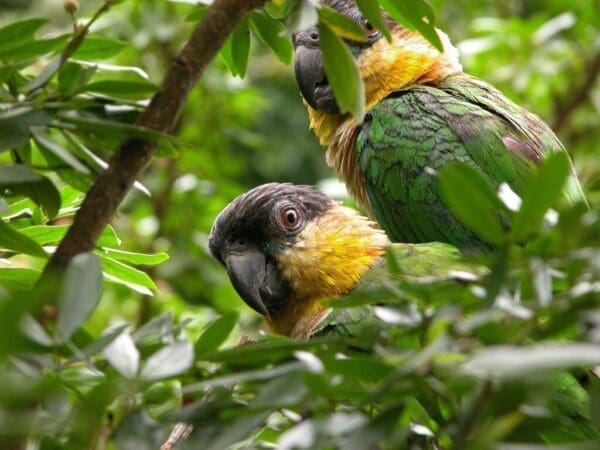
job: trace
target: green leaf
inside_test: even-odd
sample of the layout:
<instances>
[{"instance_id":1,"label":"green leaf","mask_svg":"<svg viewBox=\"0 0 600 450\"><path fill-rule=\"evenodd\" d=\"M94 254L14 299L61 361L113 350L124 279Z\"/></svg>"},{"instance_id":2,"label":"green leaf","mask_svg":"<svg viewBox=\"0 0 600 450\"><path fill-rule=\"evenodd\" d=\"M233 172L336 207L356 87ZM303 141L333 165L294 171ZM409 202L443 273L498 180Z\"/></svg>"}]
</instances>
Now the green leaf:
<instances>
[{"instance_id":1,"label":"green leaf","mask_svg":"<svg viewBox=\"0 0 600 450\"><path fill-rule=\"evenodd\" d=\"M186 385L183 390L185 394L190 394L198 392L203 392L207 389L218 387L225 387L229 385L234 385L243 382L258 380L266 380L288 374L294 372L302 371L306 370L305 365L299 362L291 362L293 363L282 364L269 369L265 369L244 371L238 371L234 373L203 380L202 382Z\"/></svg>"},{"instance_id":2,"label":"green leaf","mask_svg":"<svg viewBox=\"0 0 600 450\"><path fill-rule=\"evenodd\" d=\"M82 349L82 353L85 358L89 358L95 355L100 352L121 335L128 326L127 324L123 324L105 331L100 337L84 348Z\"/></svg>"},{"instance_id":3,"label":"green leaf","mask_svg":"<svg viewBox=\"0 0 600 450\"><path fill-rule=\"evenodd\" d=\"M481 378L492 379L517 379L525 375L538 376L541 371L564 369L579 366L592 368L600 364L600 346L596 343L564 342L562 343L547 343L521 347L513 346L503 346L489 347L479 351L469 360L463 364L462 369L465 373Z\"/></svg>"},{"instance_id":4,"label":"green leaf","mask_svg":"<svg viewBox=\"0 0 600 450\"><path fill-rule=\"evenodd\" d=\"M155 84L145 81L117 80L104 80L91 83L84 86L79 89L80 92L91 92L108 96L129 99L145 99L151 97L153 93L157 90L157 86Z\"/></svg>"},{"instance_id":5,"label":"green leaf","mask_svg":"<svg viewBox=\"0 0 600 450\"><path fill-rule=\"evenodd\" d=\"M57 323L58 339L68 340L90 315L99 303L102 292L102 268L98 256L92 253L82 253L72 259L67 268L59 292L57 305L58 313Z\"/></svg>"},{"instance_id":6,"label":"green leaf","mask_svg":"<svg viewBox=\"0 0 600 450\"><path fill-rule=\"evenodd\" d=\"M130 252L103 247L99 252L116 260L124 261L132 264L141 265L157 265L169 259L169 254L162 252L154 254L146 254Z\"/></svg>"},{"instance_id":7,"label":"green leaf","mask_svg":"<svg viewBox=\"0 0 600 450\"><path fill-rule=\"evenodd\" d=\"M53 112L45 109L35 109L31 107L19 107L17 108L8 110L0 113L0 151L18 147L28 143L30 135L30 127L34 126L38 126L42 127L48 125L53 116Z\"/></svg>"},{"instance_id":8,"label":"green leaf","mask_svg":"<svg viewBox=\"0 0 600 450\"><path fill-rule=\"evenodd\" d=\"M141 372L140 377L145 380L157 380L166 378L183 373L191 367L194 361L194 350L191 344L186 341L181 341L162 348L152 355L148 359Z\"/></svg>"},{"instance_id":9,"label":"green leaf","mask_svg":"<svg viewBox=\"0 0 600 450\"><path fill-rule=\"evenodd\" d=\"M247 19L246 19L240 23L226 41L221 51L221 55L225 61L232 75L237 76L244 77L246 73L250 46L250 36Z\"/></svg>"},{"instance_id":10,"label":"green leaf","mask_svg":"<svg viewBox=\"0 0 600 450\"><path fill-rule=\"evenodd\" d=\"M77 170L69 168L60 168L54 167L53 169L56 174L66 183L71 187L77 190L82 193L87 193L94 183L95 177L89 174L85 174Z\"/></svg>"},{"instance_id":11,"label":"green leaf","mask_svg":"<svg viewBox=\"0 0 600 450\"><path fill-rule=\"evenodd\" d=\"M403 0L380 0L381 4L388 13L397 21L412 30L416 30L421 33L424 37L440 51L443 51L443 46L434 26L434 20L435 16L433 10L430 5L423 0L413 0L409 1Z\"/></svg>"},{"instance_id":12,"label":"green leaf","mask_svg":"<svg viewBox=\"0 0 600 450\"><path fill-rule=\"evenodd\" d=\"M208 11L208 6L206 5L198 4L195 10L185 18L185 22L190 22L201 21L204 17Z\"/></svg>"},{"instance_id":13,"label":"green leaf","mask_svg":"<svg viewBox=\"0 0 600 450\"><path fill-rule=\"evenodd\" d=\"M125 136L130 137L134 137L144 139L151 141L160 142L165 140L174 141L173 137L155 130L141 126L128 124L116 121L82 117L71 114L60 113L58 116L61 121L77 126L73 133L79 133L83 131L98 134L106 134L120 139Z\"/></svg>"},{"instance_id":14,"label":"green leaf","mask_svg":"<svg viewBox=\"0 0 600 450\"><path fill-rule=\"evenodd\" d=\"M51 79L61 66L62 59L62 55L55 55L50 61L38 76L32 80L24 86L23 91L28 94L42 87Z\"/></svg>"},{"instance_id":15,"label":"green leaf","mask_svg":"<svg viewBox=\"0 0 600 450\"><path fill-rule=\"evenodd\" d=\"M489 181L477 170L465 164L455 163L446 166L439 174L443 197L446 203L464 224L483 238L493 244L500 245L505 239L503 230L500 220L499 211L505 210L505 207L499 199Z\"/></svg>"},{"instance_id":16,"label":"green leaf","mask_svg":"<svg viewBox=\"0 0 600 450\"><path fill-rule=\"evenodd\" d=\"M50 153L73 168L75 170L84 174L89 174L90 172L89 168L81 162L66 149L59 144L39 128L35 127L31 129L32 136L37 145L42 149Z\"/></svg>"},{"instance_id":17,"label":"green leaf","mask_svg":"<svg viewBox=\"0 0 600 450\"><path fill-rule=\"evenodd\" d=\"M59 226L39 225L26 227L19 230L22 234L32 239L40 245L54 244L62 240L70 226Z\"/></svg>"},{"instance_id":18,"label":"green leaf","mask_svg":"<svg viewBox=\"0 0 600 450\"><path fill-rule=\"evenodd\" d=\"M74 59L89 60L108 59L114 57L127 47L127 43L122 41L98 36L87 36L84 40L80 47L70 56Z\"/></svg>"},{"instance_id":19,"label":"green leaf","mask_svg":"<svg viewBox=\"0 0 600 450\"><path fill-rule=\"evenodd\" d=\"M117 235L116 232L111 225L107 225L104 229L100 237L97 242L97 247L108 247L113 248L121 245L121 241Z\"/></svg>"},{"instance_id":20,"label":"green leaf","mask_svg":"<svg viewBox=\"0 0 600 450\"><path fill-rule=\"evenodd\" d=\"M539 230L544 218L545 214L549 208L557 204L561 196L569 171L569 161L566 152L557 152L550 155L527 185L524 193L522 197L522 204L513 221L513 229L515 240L520 241L526 238L531 234Z\"/></svg>"},{"instance_id":21,"label":"green leaf","mask_svg":"<svg viewBox=\"0 0 600 450\"><path fill-rule=\"evenodd\" d=\"M6 50L17 47L29 41L33 41L36 33L47 21L46 19L33 18L14 22L4 27L0 28L0 54Z\"/></svg>"},{"instance_id":22,"label":"green leaf","mask_svg":"<svg viewBox=\"0 0 600 450\"><path fill-rule=\"evenodd\" d=\"M54 218L57 214L60 207L60 194L52 182L48 179L32 171L28 166L20 164L8 165L0 166L0 192L3 196L8 197L22 195L29 197L43 208L49 218Z\"/></svg>"},{"instance_id":23,"label":"green leaf","mask_svg":"<svg viewBox=\"0 0 600 450\"><path fill-rule=\"evenodd\" d=\"M290 39L283 24L271 18L263 11L256 10L251 13L250 20L250 25L254 33L261 42L272 50L276 57L286 65L291 62L293 47Z\"/></svg>"},{"instance_id":24,"label":"green leaf","mask_svg":"<svg viewBox=\"0 0 600 450\"><path fill-rule=\"evenodd\" d=\"M126 332L122 332L119 336L114 339L110 344L103 349L102 353L109 363L123 376L128 379L134 378L137 374L139 366L140 355L131 336Z\"/></svg>"},{"instance_id":25,"label":"green leaf","mask_svg":"<svg viewBox=\"0 0 600 450\"><path fill-rule=\"evenodd\" d=\"M76 89L85 84L86 84L96 71L98 69L94 66L90 67L83 66L80 64L72 62L66 62L61 68L58 74L58 87L61 92L68 94L73 93Z\"/></svg>"},{"instance_id":26,"label":"green leaf","mask_svg":"<svg viewBox=\"0 0 600 450\"><path fill-rule=\"evenodd\" d=\"M320 43L323 56L326 75L335 95L336 101L342 113L350 112L358 122L362 122L364 116L365 98L365 94L363 82L358 68L355 61L347 47L339 37L331 30L327 24L320 22L318 26L320 35Z\"/></svg>"},{"instance_id":27,"label":"green leaf","mask_svg":"<svg viewBox=\"0 0 600 450\"><path fill-rule=\"evenodd\" d=\"M271 18L278 19L282 19L286 17L289 13L293 5L291 0L271 0L264 5L264 9Z\"/></svg>"},{"instance_id":28,"label":"green leaf","mask_svg":"<svg viewBox=\"0 0 600 450\"><path fill-rule=\"evenodd\" d=\"M60 49L66 42L70 35L66 34L58 37L47 39L32 41L28 41L18 46L6 49L0 51L0 60L19 61L23 61L42 56Z\"/></svg>"},{"instance_id":29,"label":"green leaf","mask_svg":"<svg viewBox=\"0 0 600 450\"><path fill-rule=\"evenodd\" d=\"M364 33L360 25L355 21L331 8L326 5L322 4L318 10L319 21L328 25L330 29L334 31L340 38L359 42L366 42L367 38Z\"/></svg>"},{"instance_id":30,"label":"green leaf","mask_svg":"<svg viewBox=\"0 0 600 450\"><path fill-rule=\"evenodd\" d=\"M8 290L25 290L32 289L40 275L41 271L34 269L6 267L0 267L0 286Z\"/></svg>"},{"instance_id":31,"label":"green leaf","mask_svg":"<svg viewBox=\"0 0 600 450\"><path fill-rule=\"evenodd\" d=\"M100 255L102 263L103 271L109 280L125 285L137 291L147 295L152 295L152 291L157 290L156 286L150 277L146 273L104 255Z\"/></svg>"},{"instance_id":32,"label":"green leaf","mask_svg":"<svg viewBox=\"0 0 600 450\"><path fill-rule=\"evenodd\" d=\"M205 355L215 352L228 337L231 333L237 322L238 318L237 312L231 312L224 315L210 324L198 339L194 347L197 358L200 358Z\"/></svg>"},{"instance_id":33,"label":"green leaf","mask_svg":"<svg viewBox=\"0 0 600 450\"><path fill-rule=\"evenodd\" d=\"M391 41L391 35L389 30L387 26L382 17L379 2L378 0L356 0L357 5L363 14L366 20L370 22L374 26L385 36L388 41Z\"/></svg>"},{"instance_id":34,"label":"green leaf","mask_svg":"<svg viewBox=\"0 0 600 450\"><path fill-rule=\"evenodd\" d=\"M47 254L41 246L34 241L14 229L4 221L0 219L0 248L1 248L19 253L22 253L43 258L47 258Z\"/></svg>"}]
</instances>

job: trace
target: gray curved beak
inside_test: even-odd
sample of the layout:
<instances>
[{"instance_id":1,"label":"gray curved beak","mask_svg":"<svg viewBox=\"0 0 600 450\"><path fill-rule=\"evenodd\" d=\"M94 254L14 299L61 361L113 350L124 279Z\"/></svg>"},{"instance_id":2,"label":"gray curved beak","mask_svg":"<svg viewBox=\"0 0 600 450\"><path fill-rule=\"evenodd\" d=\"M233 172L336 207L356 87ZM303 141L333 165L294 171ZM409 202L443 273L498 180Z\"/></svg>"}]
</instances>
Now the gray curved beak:
<instances>
[{"instance_id":1,"label":"gray curved beak","mask_svg":"<svg viewBox=\"0 0 600 450\"><path fill-rule=\"evenodd\" d=\"M256 249L251 249L241 253L234 253L227 255L224 259L225 265L231 281L235 289L246 304L262 315L269 316L269 313L262 300L260 290L265 281L266 271L266 257L262 252Z\"/></svg>"}]
</instances>

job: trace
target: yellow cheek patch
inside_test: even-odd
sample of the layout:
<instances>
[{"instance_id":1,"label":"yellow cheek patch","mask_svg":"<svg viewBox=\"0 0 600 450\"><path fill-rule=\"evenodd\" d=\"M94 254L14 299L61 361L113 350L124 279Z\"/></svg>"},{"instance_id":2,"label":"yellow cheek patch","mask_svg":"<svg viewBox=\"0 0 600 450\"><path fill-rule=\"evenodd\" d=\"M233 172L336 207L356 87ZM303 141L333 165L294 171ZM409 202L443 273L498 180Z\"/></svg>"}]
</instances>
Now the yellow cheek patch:
<instances>
[{"instance_id":1,"label":"yellow cheek patch","mask_svg":"<svg viewBox=\"0 0 600 450\"><path fill-rule=\"evenodd\" d=\"M293 247L281 253L278 258L279 266L284 277L292 285L295 299L302 301L306 300L310 303L320 300L333 298L346 294L381 257L388 240L383 231L375 228L373 223L350 208L336 205L333 209L313 222L306 225Z\"/></svg>"},{"instance_id":2,"label":"yellow cheek patch","mask_svg":"<svg viewBox=\"0 0 600 450\"><path fill-rule=\"evenodd\" d=\"M329 310L321 304L323 300L336 298L349 292L365 274L382 256L389 242L383 230L375 228L375 224L351 209L337 204L324 215L307 224L294 245L277 256L278 265L282 275L291 286L293 294L281 315L270 318L269 325L275 332L299 339L307 339L312 331L327 314Z\"/></svg>"}]
</instances>

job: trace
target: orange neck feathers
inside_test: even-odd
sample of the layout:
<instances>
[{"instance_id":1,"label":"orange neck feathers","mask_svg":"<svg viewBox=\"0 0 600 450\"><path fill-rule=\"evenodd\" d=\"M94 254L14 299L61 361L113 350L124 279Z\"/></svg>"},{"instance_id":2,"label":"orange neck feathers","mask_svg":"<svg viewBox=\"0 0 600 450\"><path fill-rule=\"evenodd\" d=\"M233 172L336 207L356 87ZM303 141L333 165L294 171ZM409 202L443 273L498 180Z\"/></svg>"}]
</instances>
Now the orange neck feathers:
<instances>
[{"instance_id":1,"label":"orange neck feathers","mask_svg":"<svg viewBox=\"0 0 600 450\"><path fill-rule=\"evenodd\" d=\"M389 241L382 230L375 228L375 224L351 209L338 204L333 209L306 226L293 246L278 255L279 268L284 278L290 282L294 296L289 301L289 305L278 317L271 317L269 323L272 329L278 333L301 339L307 339L318 324L329 312L328 308L322 305L322 301L339 297L349 292L365 274L382 256Z\"/></svg>"},{"instance_id":2,"label":"orange neck feathers","mask_svg":"<svg viewBox=\"0 0 600 450\"><path fill-rule=\"evenodd\" d=\"M391 43L382 38L361 54L357 61L365 86L366 101L365 110L369 110L392 93L414 84L434 84L449 75L463 70L458 60L458 51L452 45L447 35L437 30L445 51L440 52L418 33L398 27L392 31L393 38ZM355 152L355 141L360 128L354 119L347 114L329 114L319 112L307 105L310 125L322 145L327 146L326 161L346 184L350 193L369 214L370 210L364 184L358 173Z\"/></svg>"}]
</instances>

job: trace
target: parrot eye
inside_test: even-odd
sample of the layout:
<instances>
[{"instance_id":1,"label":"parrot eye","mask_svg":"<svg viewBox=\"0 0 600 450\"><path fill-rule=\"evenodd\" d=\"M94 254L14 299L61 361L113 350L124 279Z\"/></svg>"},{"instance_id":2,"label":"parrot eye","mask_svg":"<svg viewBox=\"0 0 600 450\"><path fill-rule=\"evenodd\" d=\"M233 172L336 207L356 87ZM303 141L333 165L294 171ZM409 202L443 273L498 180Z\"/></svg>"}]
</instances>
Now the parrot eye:
<instances>
[{"instance_id":1,"label":"parrot eye","mask_svg":"<svg viewBox=\"0 0 600 450\"><path fill-rule=\"evenodd\" d=\"M299 227L300 223L300 216L298 212L295 208L291 207L286 207L281 210L280 215L280 221L282 226L287 230L293 231Z\"/></svg>"},{"instance_id":2,"label":"parrot eye","mask_svg":"<svg viewBox=\"0 0 600 450\"><path fill-rule=\"evenodd\" d=\"M363 29L367 37L371 38L372 37L376 36L379 32L379 30L372 25L369 21L364 21L363 25Z\"/></svg>"}]
</instances>

